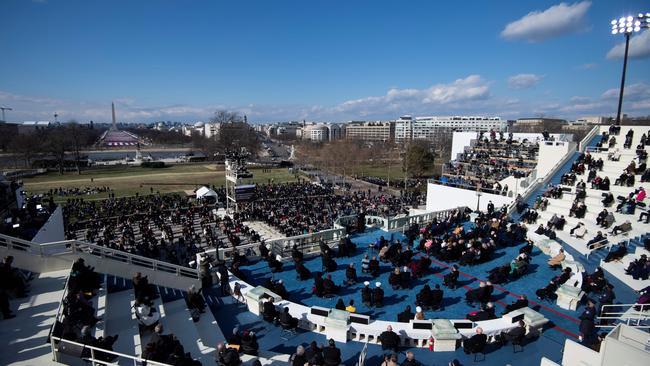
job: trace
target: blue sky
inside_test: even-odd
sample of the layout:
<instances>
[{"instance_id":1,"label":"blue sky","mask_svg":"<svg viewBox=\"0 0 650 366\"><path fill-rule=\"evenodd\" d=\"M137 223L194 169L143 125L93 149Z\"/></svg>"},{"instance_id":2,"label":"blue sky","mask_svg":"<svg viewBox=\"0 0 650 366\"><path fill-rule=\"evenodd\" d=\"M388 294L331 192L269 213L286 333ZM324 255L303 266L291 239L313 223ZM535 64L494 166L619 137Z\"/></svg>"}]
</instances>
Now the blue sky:
<instances>
[{"instance_id":1,"label":"blue sky","mask_svg":"<svg viewBox=\"0 0 650 366\"><path fill-rule=\"evenodd\" d=\"M610 35L609 21L620 16L650 11L648 1L602 0L569 2L547 1L382 1L372 0L340 1L189 1L3 0L0 16L0 104L15 108L8 113L7 120L51 119L56 111L62 120L109 121L111 100L115 100L121 122L168 120L192 121L206 120L217 107L243 112L254 122L296 120L343 121L353 119L392 119L401 115L486 114L512 118L543 115L570 118L586 115L612 115L615 111L622 64L619 45L624 37ZM624 110L631 115L650 115L650 30L632 38Z\"/></svg>"}]
</instances>

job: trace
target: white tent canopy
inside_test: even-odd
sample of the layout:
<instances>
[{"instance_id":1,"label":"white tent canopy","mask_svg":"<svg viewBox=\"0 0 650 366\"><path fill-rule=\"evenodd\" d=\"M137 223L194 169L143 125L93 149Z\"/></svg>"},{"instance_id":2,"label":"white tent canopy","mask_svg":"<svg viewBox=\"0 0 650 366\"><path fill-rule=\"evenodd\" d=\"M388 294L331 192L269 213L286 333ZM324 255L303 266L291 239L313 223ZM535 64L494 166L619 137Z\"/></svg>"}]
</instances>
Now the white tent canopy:
<instances>
[{"instance_id":1,"label":"white tent canopy","mask_svg":"<svg viewBox=\"0 0 650 366\"><path fill-rule=\"evenodd\" d=\"M217 197L217 193L213 190L205 186L203 186L196 191L196 198L199 199L206 197Z\"/></svg>"}]
</instances>

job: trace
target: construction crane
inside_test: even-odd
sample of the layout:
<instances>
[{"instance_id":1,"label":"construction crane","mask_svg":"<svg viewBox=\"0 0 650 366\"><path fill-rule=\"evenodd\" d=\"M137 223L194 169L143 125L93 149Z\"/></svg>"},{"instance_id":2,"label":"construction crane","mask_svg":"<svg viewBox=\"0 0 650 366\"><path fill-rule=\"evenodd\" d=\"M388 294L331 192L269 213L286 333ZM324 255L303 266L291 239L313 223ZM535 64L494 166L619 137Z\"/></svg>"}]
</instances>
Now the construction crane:
<instances>
[{"instance_id":1,"label":"construction crane","mask_svg":"<svg viewBox=\"0 0 650 366\"><path fill-rule=\"evenodd\" d=\"M2 121L5 122L6 122L5 115L5 111L11 111L14 109L7 107L0 107L0 109L2 112Z\"/></svg>"}]
</instances>

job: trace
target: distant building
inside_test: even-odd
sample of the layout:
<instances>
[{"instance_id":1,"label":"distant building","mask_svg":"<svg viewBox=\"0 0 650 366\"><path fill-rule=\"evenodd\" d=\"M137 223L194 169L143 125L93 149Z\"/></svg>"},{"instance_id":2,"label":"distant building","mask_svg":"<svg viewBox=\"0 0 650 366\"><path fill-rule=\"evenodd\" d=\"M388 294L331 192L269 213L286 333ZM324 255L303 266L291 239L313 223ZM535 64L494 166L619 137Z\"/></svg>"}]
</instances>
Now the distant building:
<instances>
[{"instance_id":1,"label":"distant building","mask_svg":"<svg viewBox=\"0 0 650 366\"><path fill-rule=\"evenodd\" d=\"M576 119L575 123L578 124L606 124L610 121L608 117L600 116L584 116L586 117L581 117L577 119Z\"/></svg>"},{"instance_id":2,"label":"distant building","mask_svg":"<svg viewBox=\"0 0 650 366\"><path fill-rule=\"evenodd\" d=\"M345 125L345 138L355 140L378 141L390 141L394 139L395 126L395 122L384 122L378 121L374 122L356 121L352 121Z\"/></svg>"},{"instance_id":3,"label":"distant building","mask_svg":"<svg viewBox=\"0 0 650 366\"><path fill-rule=\"evenodd\" d=\"M329 133L329 141L339 140L345 137L345 126L344 126L337 124L330 124L328 125Z\"/></svg>"},{"instance_id":4,"label":"distant building","mask_svg":"<svg viewBox=\"0 0 650 366\"><path fill-rule=\"evenodd\" d=\"M517 119L515 125L519 127L524 126L540 126L548 123L555 124L565 124L568 122L563 119L552 118L536 117L531 118L521 118Z\"/></svg>"},{"instance_id":5,"label":"distant building","mask_svg":"<svg viewBox=\"0 0 650 366\"><path fill-rule=\"evenodd\" d=\"M203 134L206 138L210 138L214 137L218 135L221 127L221 123L205 123L203 126Z\"/></svg>"},{"instance_id":6,"label":"distant building","mask_svg":"<svg viewBox=\"0 0 650 366\"><path fill-rule=\"evenodd\" d=\"M499 131L506 131L508 124L507 120L503 120L498 117L472 116L436 116L414 117L408 115L401 117L395 121L395 140L399 141L416 140L432 140L438 135L442 133L478 131L488 131L492 130Z\"/></svg>"},{"instance_id":7,"label":"distant building","mask_svg":"<svg viewBox=\"0 0 650 366\"><path fill-rule=\"evenodd\" d=\"M28 134L47 129L53 126L54 124L48 121L26 121L21 124L18 124L18 134Z\"/></svg>"},{"instance_id":8,"label":"distant building","mask_svg":"<svg viewBox=\"0 0 650 366\"><path fill-rule=\"evenodd\" d=\"M308 125L302 128L302 139L309 140L313 142L322 142L330 140L329 133L330 130L328 126L324 124L316 124L312 125Z\"/></svg>"}]
</instances>

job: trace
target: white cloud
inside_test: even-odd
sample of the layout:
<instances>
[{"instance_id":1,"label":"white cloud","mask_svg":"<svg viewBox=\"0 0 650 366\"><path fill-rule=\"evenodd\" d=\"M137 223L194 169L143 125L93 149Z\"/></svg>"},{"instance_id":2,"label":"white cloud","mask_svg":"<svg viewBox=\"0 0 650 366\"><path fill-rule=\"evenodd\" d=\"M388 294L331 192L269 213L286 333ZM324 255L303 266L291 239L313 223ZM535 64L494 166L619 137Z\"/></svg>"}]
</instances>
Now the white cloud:
<instances>
[{"instance_id":1,"label":"white cloud","mask_svg":"<svg viewBox=\"0 0 650 366\"><path fill-rule=\"evenodd\" d=\"M632 37L630 40L628 55L629 58L645 58L650 56L650 31L645 31L640 34ZM606 57L610 59L624 58L624 54L625 42L621 42L615 46L608 52Z\"/></svg>"},{"instance_id":2,"label":"white cloud","mask_svg":"<svg viewBox=\"0 0 650 366\"><path fill-rule=\"evenodd\" d=\"M347 113L356 112L363 116L372 115L382 111L401 113L407 110L418 110L424 108L430 109L439 106L446 106L460 102L480 100L489 98L489 83L478 75L469 75L468 77L456 80L448 84L437 84L425 89L399 89L395 88L388 90L384 96L372 96L343 102L335 107L334 111Z\"/></svg>"},{"instance_id":3,"label":"white cloud","mask_svg":"<svg viewBox=\"0 0 650 366\"><path fill-rule=\"evenodd\" d=\"M629 84L625 86L624 96L624 100L637 101L646 98L650 98L650 86L644 82L641 82L633 84ZM620 88L612 88L605 91L601 96L602 99L617 99L619 95Z\"/></svg>"},{"instance_id":4,"label":"white cloud","mask_svg":"<svg viewBox=\"0 0 650 366\"><path fill-rule=\"evenodd\" d=\"M515 89L525 89L530 88L538 84L543 78L543 76L534 74L518 74L512 76L508 78L508 84L510 88Z\"/></svg>"},{"instance_id":5,"label":"white cloud","mask_svg":"<svg viewBox=\"0 0 650 366\"><path fill-rule=\"evenodd\" d=\"M578 31L585 30L584 18L591 4L590 0L571 4L560 3L542 11L532 11L525 16L515 21L508 24L501 33L502 38L513 40L523 39L532 42L536 42Z\"/></svg>"},{"instance_id":6,"label":"white cloud","mask_svg":"<svg viewBox=\"0 0 650 366\"><path fill-rule=\"evenodd\" d=\"M525 99L514 93L495 96L491 94L490 82L477 74L446 83L437 84L427 88L391 88L381 95L354 99L331 105L309 104L293 104L271 105L249 103L240 105L213 104L203 105L176 104L148 105L132 97L115 98L118 121L126 122L150 122L164 120L191 122L208 120L216 109L226 109L246 114L250 122L263 122L299 120L339 122L350 120L394 119L404 114L427 115L491 115L511 119L528 116L541 115L574 118L584 115L598 115L611 116L616 112L618 89L612 88L594 96L581 95L560 99L547 94L534 99ZM0 105L7 105L15 110L7 112L7 119L12 122L28 120L52 120L55 112L59 114L59 120L64 121L75 119L81 122L110 122L110 101L67 100L40 96L24 96L0 90ZM632 115L650 115L650 85L646 82L629 84L626 88L624 111Z\"/></svg>"}]
</instances>

